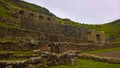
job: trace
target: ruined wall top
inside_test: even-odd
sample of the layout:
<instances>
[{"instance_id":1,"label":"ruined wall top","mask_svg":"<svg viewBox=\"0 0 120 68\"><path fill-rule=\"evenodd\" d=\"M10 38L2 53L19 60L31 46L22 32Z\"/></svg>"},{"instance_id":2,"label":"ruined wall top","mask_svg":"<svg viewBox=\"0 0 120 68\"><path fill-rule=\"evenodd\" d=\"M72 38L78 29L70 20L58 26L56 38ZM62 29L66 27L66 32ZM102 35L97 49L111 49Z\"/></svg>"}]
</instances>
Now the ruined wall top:
<instances>
[{"instance_id":1,"label":"ruined wall top","mask_svg":"<svg viewBox=\"0 0 120 68\"><path fill-rule=\"evenodd\" d=\"M105 35L104 31L99 31L93 30L89 30L87 34L87 38L90 42L99 43L105 43Z\"/></svg>"},{"instance_id":2,"label":"ruined wall top","mask_svg":"<svg viewBox=\"0 0 120 68\"><path fill-rule=\"evenodd\" d=\"M53 23L56 22L56 18L53 16L48 16L38 13L31 12L23 10L14 9L13 11L12 9L12 13L16 18L20 18L20 16L25 17L32 17L30 18L41 20L41 22ZM20 1L21 1L22 0L20 0Z\"/></svg>"}]
</instances>

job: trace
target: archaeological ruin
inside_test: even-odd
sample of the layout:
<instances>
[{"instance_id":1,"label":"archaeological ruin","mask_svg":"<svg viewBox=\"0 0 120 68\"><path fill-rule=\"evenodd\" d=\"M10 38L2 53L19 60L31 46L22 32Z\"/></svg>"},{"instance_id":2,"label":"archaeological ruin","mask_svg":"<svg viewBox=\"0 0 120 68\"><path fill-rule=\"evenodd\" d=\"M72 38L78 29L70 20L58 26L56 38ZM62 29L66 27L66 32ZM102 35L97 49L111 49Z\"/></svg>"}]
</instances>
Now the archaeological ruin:
<instances>
[{"instance_id":1,"label":"archaeological ruin","mask_svg":"<svg viewBox=\"0 0 120 68\"><path fill-rule=\"evenodd\" d=\"M46 68L51 66L64 65L70 65L72 66L76 64L76 59L79 58L84 58L89 59L88 55L81 55L81 52L85 52L87 51L103 49L108 48L120 47L120 43L118 42L114 43L106 41L106 36L104 32L105 31L99 31L82 27L63 24L58 23L57 18L58 17L53 16L49 16L42 14L29 11L17 8L12 8L8 6L4 6L7 8L5 9L9 11L8 14L12 17L11 19L4 17L0 16L0 22L7 24L6 26L0 27L0 68ZM101 62L103 58L99 57L97 57ZM16 60L21 59L18 61L13 61L10 59ZM90 58L95 59L90 54ZM16 0L16 2L23 1L21 0ZM105 58L106 62L110 62L106 59L108 58ZM6 61L9 60L11 61Z\"/></svg>"}]
</instances>

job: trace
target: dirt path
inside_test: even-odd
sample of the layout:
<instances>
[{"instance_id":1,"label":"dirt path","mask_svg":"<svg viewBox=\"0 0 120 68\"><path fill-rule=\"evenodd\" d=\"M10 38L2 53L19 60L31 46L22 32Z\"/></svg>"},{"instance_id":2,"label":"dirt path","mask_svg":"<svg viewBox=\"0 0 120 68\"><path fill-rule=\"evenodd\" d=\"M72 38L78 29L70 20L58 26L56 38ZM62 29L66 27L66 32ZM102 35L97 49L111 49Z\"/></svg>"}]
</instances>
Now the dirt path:
<instances>
[{"instance_id":1,"label":"dirt path","mask_svg":"<svg viewBox=\"0 0 120 68\"><path fill-rule=\"evenodd\" d=\"M120 60L120 50L116 51L110 52L107 52L99 54L96 55L108 57L119 58Z\"/></svg>"}]
</instances>

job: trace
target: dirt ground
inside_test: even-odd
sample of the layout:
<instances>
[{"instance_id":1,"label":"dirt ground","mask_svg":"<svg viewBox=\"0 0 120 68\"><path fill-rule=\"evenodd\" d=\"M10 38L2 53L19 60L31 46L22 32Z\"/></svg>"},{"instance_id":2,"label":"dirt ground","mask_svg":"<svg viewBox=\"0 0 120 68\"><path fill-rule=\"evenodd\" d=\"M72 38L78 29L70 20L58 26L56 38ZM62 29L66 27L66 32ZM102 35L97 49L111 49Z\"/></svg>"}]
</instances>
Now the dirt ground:
<instances>
[{"instance_id":1,"label":"dirt ground","mask_svg":"<svg viewBox=\"0 0 120 68\"><path fill-rule=\"evenodd\" d=\"M120 60L120 50L117 51L109 52L107 52L98 54L96 55L108 57L119 58Z\"/></svg>"}]
</instances>

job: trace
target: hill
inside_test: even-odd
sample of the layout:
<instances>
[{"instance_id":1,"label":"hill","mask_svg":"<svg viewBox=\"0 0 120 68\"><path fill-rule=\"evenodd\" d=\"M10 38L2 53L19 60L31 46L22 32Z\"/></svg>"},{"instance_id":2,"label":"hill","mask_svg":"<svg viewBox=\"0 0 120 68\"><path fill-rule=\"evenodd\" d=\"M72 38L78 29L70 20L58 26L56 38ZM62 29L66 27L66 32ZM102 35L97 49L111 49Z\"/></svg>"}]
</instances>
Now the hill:
<instances>
[{"instance_id":1,"label":"hill","mask_svg":"<svg viewBox=\"0 0 120 68\"><path fill-rule=\"evenodd\" d=\"M120 24L120 20L115 21L110 23L99 25L95 25L83 24L76 22L72 21L69 19L64 19L56 17L55 15L49 12L50 11L46 9L46 8L32 4L22 1L18 0L0 0L0 9L1 7L0 12L0 16L1 18L0 23L0 27L11 28L15 28L24 29L27 27L22 28L18 27L18 23L20 22L20 18L16 18L19 17L19 13L17 17L15 13L15 15L11 14L16 12L14 11L23 10L26 12L32 13L35 14L40 14L50 17L54 17L56 19L56 23L59 23L63 25L70 25L72 27L78 27L82 28L91 29L95 30L104 31L106 35L106 40L109 41L120 41L120 27L119 29ZM32 30L32 28L36 29L33 27L31 27ZM45 29L47 30L46 27ZM31 25L33 25L32 23Z\"/></svg>"}]
</instances>

